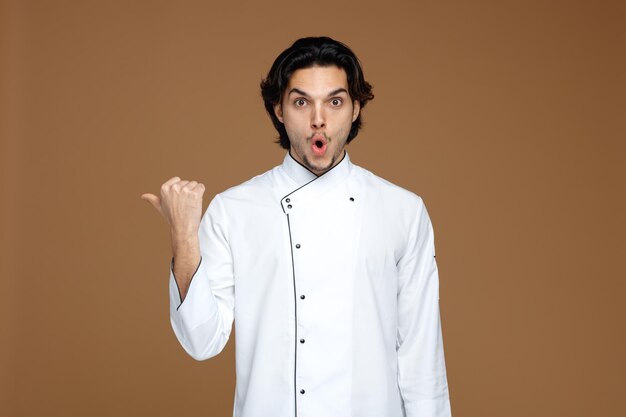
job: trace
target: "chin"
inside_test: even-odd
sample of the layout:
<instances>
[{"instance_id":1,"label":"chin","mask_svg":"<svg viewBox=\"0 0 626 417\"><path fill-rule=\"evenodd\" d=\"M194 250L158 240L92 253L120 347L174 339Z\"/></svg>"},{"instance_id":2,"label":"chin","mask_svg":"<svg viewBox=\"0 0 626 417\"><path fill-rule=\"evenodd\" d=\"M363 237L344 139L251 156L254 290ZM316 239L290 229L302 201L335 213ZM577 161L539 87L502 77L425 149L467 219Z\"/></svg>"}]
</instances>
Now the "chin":
<instances>
[{"instance_id":1,"label":"chin","mask_svg":"<svg viewBox=\"0 0 626 417\"><path fill-rule=\"evenodd\" d=\"M332 162L331 160L327 161L321 160L323 161L310 161L309 159L305 165L312 171L318 173L324 172L329 169Z\"/></svg>"}]
</instances>

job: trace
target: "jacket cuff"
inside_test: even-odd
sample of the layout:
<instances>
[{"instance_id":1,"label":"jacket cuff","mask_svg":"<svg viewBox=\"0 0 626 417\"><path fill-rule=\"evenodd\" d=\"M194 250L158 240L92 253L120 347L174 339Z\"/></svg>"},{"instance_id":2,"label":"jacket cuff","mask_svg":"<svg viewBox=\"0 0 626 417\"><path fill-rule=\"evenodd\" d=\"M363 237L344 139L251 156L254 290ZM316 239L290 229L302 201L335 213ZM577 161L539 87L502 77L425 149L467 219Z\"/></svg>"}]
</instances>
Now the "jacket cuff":
<instances>
[{"instance_id":1,"label":"jacket cuff","mask_svg":"<svg viewBox=\"0 0 626 417\"><path fill-rule=\"evenodd\" d=\"M171 308L178 310L182 306L183 302L180 289L174 275L174 259L172 256L170 264L170 273L169 286L170 300ZM190 285L188 291L188 296L191 289L194 279L198 273L202 264L202 256L198 265L190 280ZM185 300L188 298L186 296Z\"/></svg>"}]
</instances>

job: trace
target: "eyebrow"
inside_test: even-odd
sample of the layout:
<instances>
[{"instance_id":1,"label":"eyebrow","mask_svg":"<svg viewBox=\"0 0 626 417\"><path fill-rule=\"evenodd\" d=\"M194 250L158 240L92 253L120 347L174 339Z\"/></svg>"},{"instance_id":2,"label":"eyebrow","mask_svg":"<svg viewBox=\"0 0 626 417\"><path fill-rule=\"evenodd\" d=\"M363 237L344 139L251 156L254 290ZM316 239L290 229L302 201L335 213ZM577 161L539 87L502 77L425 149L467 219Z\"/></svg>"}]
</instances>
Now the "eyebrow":
<instances>
[{"instance_id":1,"label":"eyebrow","mask_svg":"<svg viewBox=\"0 0 626 417\"><path fill-rule=\"evenodd\" d=\"M328 93L327 97L333 96L343 92L347 94L348 93L346 89L344 88L338 88ZM293 88L289 91L288 96L292 94L292 93L296 93L302 95L306 97L310 97L307 93L297 88Z\"/></svg>"}]
</instances>

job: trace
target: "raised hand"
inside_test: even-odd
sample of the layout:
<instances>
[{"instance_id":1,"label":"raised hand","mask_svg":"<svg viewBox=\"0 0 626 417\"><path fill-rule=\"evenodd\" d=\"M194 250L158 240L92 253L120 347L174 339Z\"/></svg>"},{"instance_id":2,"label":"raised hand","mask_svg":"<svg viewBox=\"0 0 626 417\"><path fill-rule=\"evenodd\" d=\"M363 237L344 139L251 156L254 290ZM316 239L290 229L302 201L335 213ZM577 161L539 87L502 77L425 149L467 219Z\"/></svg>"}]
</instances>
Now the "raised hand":
<instances>
[{"instance_id":1,"label":"raised hand","mask_svg":"<svg viewBox=\"0 0 626 417\"><path fill-rule=\"evenodd\" d=\"M198 231L202 216L202 202L205 186L195 181L182 180L178 177L172 177L161 186L160 197L147 193L140 197L152 204L166 220L170 226L171 232L171 238L174 266L173 272L181 295L181 301L185 299L192 277L198 266L201 259L198 238Z\"/></svg>"},{"instance_id":2,"label":"raised hand","mask_svg":"<svg viewBox=\"0 0 626 417\"><path fill-rule=\"evenodd\" d=\"M202 215L202 203L205 187L201 182L182 180L178 177L172 177L161 186L160 197L147 193L140 197L152 204L166 220L170 226L173 236L189 236L197 234Z\"/></svg>"}]
</instances>

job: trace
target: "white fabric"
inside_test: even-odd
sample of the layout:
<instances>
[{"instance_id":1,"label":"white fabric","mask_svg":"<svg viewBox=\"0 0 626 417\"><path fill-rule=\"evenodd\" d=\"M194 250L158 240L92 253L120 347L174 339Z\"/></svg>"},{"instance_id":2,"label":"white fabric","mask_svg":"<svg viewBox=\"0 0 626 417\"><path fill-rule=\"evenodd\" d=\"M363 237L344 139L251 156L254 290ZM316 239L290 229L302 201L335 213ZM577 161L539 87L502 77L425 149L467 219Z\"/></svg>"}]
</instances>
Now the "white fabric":
<instances>
[{"instance_id":1,"label":"white fabric","mask_svg":"<svg viewBox=\"0 0 626 417\"><path fill-rule=\"evenodd\" d=\"M442 417L451 416L439 310L439 287L432 226L421 198L353 164L346 153L340 164L318 178L287 154L282 165L215 196L203 216L199 232L201 260L183 304L170 266L171 326L186 352L199 361L218 355L227 343L234 318L236 339L236 387L233 413L235 417Z\"/></svg>"}]
</instances>

